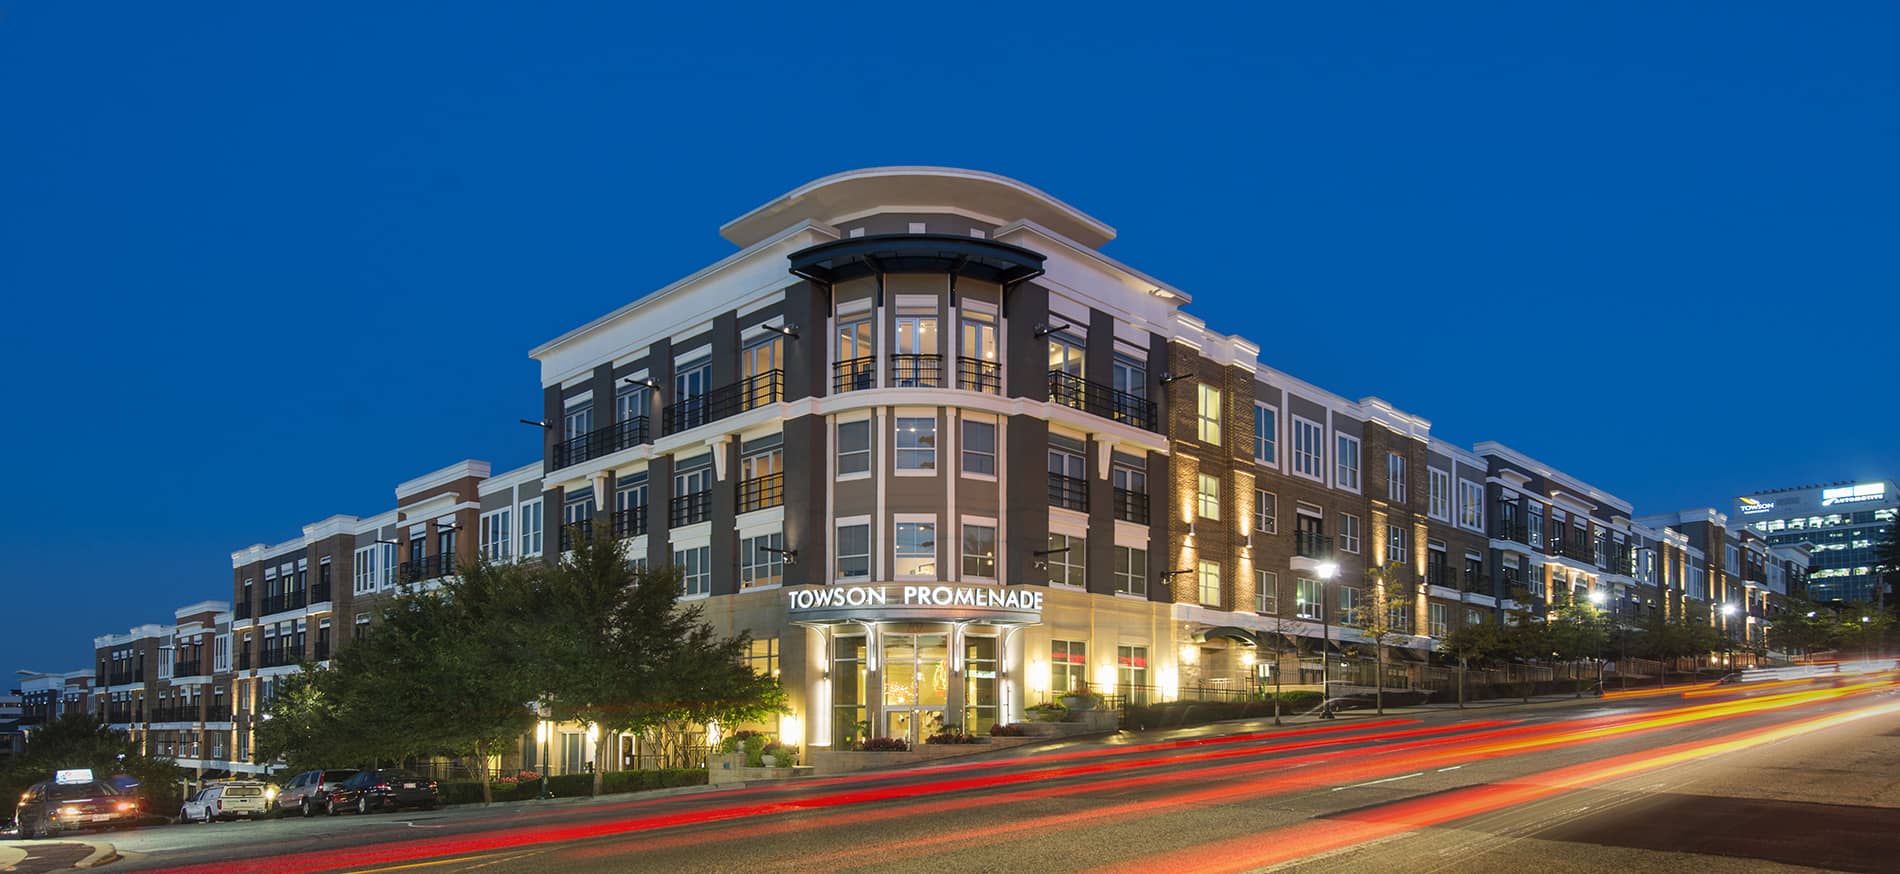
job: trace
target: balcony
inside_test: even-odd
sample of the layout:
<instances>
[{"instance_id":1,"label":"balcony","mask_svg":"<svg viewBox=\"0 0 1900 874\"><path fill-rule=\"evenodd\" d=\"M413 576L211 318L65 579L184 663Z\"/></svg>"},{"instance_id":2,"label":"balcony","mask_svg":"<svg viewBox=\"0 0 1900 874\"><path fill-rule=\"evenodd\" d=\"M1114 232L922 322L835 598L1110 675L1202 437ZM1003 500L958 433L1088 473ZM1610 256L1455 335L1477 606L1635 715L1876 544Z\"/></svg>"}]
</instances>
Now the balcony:
<instances>
[{"instance_id":1,"label":"balcony","mask_svg":"<svg viewBox=\"0 0 1900 874\"><path fill-rule=\"evenodd\" d=\"M1048 372L1048 395L1050 401L1089 413L1146 430L1155 431L1155 403L1144 398L1058 370Z\"/></svg>"},{"instance_id":2,"label":"balcony","mask_svg":"<svg viewBox=\"0 0 1900 874\"><path fill-rule=\"evenodd\" d=\"M903 388L941 388L946 386L943 371L943 356L935 354L892 354L892 386Z\"/></svg>"},{"instance_id":3,"label":"balcony","mask_svg":"<svg viewBox=\"0 0 1900 874\"><path fill-rule=\"evenodd\" d=\"M198 722L200 714L199 707L189 704L176 706L156 707L151 712L151 721L159 723L174 722Z\"/></svg>"},{"instance_id":4,"label":"balcony","mask_svg":"<svg viewBox=\"0 0 1900 874\"><path fill-rule=\"evenodd\" d=\"M1549 555L1567 558L1595 565L1594 547L1588 543L1581 543L1553 538L1546 543L1546 550Z\"/></svg>"},{"instance_id":5,"label":"balcony","mask_svg":"<svg viewBox=\"0 0 1900 874\"><path fill-rule=\"evenodd\" d=\"M588 433L557 443L553 449L552 464L554 470L584 462L648 442L648 417L640 416L605 426Z\"/></svg>"},{"instance_id":6,"label":"balcony","mask_svg":"<svg viewBox=\"0 0 1900 874\"><path fill-rule=\"evenodd\" d=\"M320 662L328 660L331 655L329 642L326 640L318 640L315 644L313 660Z\"/></svg>"},{"instance_id":7,"label":"balcony","mask_svg":"<svg viewBox=\"0 0 1900 874\"><path fill-rule=\"evenodd\" d=\"M267 597L263 599L260 614L266 616L297 609L305 607L305 593L300 590Z\"/></svg>"},{"instance_id":8,"label":"balcony","mask_svg":"<svg viewBox=\"0 0 1900 874\"><path fill-rule=\"evenodd\" d=\"M1001 366L997 362L967 357L958 357L957 387L963 390L997 394L1001 394Z\"/></svg>"},{"instance_id":9,"label":"balcony","mask_svg":"<svg viewBox=\"0 0 1900 874\"><path fill-rule=\"evenodd\" d=\"M238 671L250 670L253 666L253 659L248 649L239 651L236 665Z\"/></svg>"},{"instance_id":10,"label":"balcony","mask_svg":"<svg viewBox=\"0 0 1900 874\"><path fill-rule=\"evenodd\" d=\"M259 665L266 668L297 664L301 657L300 648L286 647L274 647L263 650Z\"/></svg>"},{"instance_id":11,"label":"balcony","mask_svg":"<svg viewBox=\"0 0 1900 874\"><path fill-rule=\"evenodd\" d=\"M1113 512L1116 519L1144 525L1150 523L1149 497L1146 493L1117 488L1113 492Z\"/></svg>"},{"instance_id":12,"label":"balcony","mask_svg":"<svg viewBox=\"0 0 1900 874\"><path fill-rule=\"evenodd\" d=\"M592 518L573 521L562 527L559 536L559 549L564 552L573 550L576 544L574 532L578 531L581 543L593 543L594 534Z\"/></svg>"},{"instance_id":13,"label":"balcony","mask_svg":"<svg viewBox=\"0 0 1900 874\"><path fill-rule=\"evenodd\" d=\"M837 393L874 388L876 384L876 359L871 357L850 358L834 363L833 393Z\"/></svg>"},{"instance_id":14,"label":"balcony","mask_svg":"<svg viewBox=\"0 0 1900 874\"><path fill-rule=\"evenodd\" d=\"M231 708L227 706L212 706L206 708L204 714L204 722L228 722L232 720L233 716Z\"/></svg>"},{"instance_id":15,"label":"balcony","mask_svg":"<svg viewBox=\"0 0 1900 874\"><path fill-rule=\"evenodd\" d=\"M413 584L451 575L454 569L454 557L444 554L428 555L402 563L398 567L398 580L402 583Z\"/></svg>"},{"instance_id":16,"label":"balcony","mask_svg":"<svg viewBox=\"0 0 1900 874\"><path fill-rule=\"evenodd\" d=\"M204 664L201 658L196 660L174 662L173 677L193 677L205 675L203 670Z\"/></svg>"},{"instance_id":17,"label":"balcony","mask_svg":"<svg viewBox=\"0 0 1900 874\"><path fill-rule=\"evenodd\" d=\"M784 500L784 473L773 473L738 482L738 513L744 513L783 505Z\"/></svg>"},{"instance_id":18,"label":"balcony","mask_svg":"<svg viewBox=\"0 0 1900 874\"><path fill-rule=\"evenodd\" d=\"M1088 497L1088 480L1050 472L1048 483L1049 502L1051 506L1086 512Z\"/></svg>"},{"instance_id":19,"label":"balcony","mask_svg":"<svg viewBox=\"0 0 1900 874\"><path fill-rule=\"evenodd\" d=\"M666 409L664 418L665 434L675 434L781 400L783 396L783 371L775 369L758 374L728 385L715 388L703 395L681 399Z\"/></svg>"},{"instance_id":20,"label":"balcony","mask_svg":"<svg viewBox=\"0 0 1900 874\"><path fill-rule=\"evenodd\" d=\"M1295 555L1291 561L1290 566L1293 570L1317 573L1322 565L1331 563L1333 559L1333 539L1315 531L1295 531Z\"/></svg>"},{"instance_id":21,"label":"balcony","mask_svg":"<svg viewBox=\"0 0 1900 874\"><path fill-rule=\"evenodd\" d=\"M134 711L129 708L118 708L116 709L108 709L105 714L105 721L112 724L130 724L134 722Z\"/></svg>"},{"instance_id":22,"label":"balcony","mask_svg":"<svg viewBox=\"0 0 1900 874\"><path fill-rule=\"evenodd\" d=\"M630 538L647 534L647 507L643 504L615 511L611 518L611 533L618 538Z\"/></svg>"},{"instance_id":23,"label":"balcony","mask_svg":"<svg viewBox=\"0 0 1900 874\"><path fill-rule=\"evenodd\" d=\"M234 619L242 620L251 618L252 614L252 609L249 600L241 600L235 606Z\"/></svg>"},{"instance_id":24,"label":"balcony","mask_svg":"<svg viewBox=\"0 0 1900 874\"><path fill-rule=\"evenodd\" d=\"M674 528L706 521L710 514L710 489L670 498L669 511L669 526Z\"/></svg>"},{"instance_id":25,"label":"balcony","mask_svg":"<svg viewBox=\"0 0 1900 874\"><path fill-rule=\"evenodd\" d=\"M1491 537L1495 539L1511 541L1528 545L1530 543L1528 527L1523 521L1510 519L1494 518L1492 528Z\"/></svg>"},{"instance_id":26,"label":"balcony","mask_svg":"<svg viewBox=\"0 0 1900 874\"><path fill-rule=\"evenodd\" d=\"M144 682L143 671L122 671L109 674L109 685L114 686L138 684Z\"/></svg>"}]
</instances>

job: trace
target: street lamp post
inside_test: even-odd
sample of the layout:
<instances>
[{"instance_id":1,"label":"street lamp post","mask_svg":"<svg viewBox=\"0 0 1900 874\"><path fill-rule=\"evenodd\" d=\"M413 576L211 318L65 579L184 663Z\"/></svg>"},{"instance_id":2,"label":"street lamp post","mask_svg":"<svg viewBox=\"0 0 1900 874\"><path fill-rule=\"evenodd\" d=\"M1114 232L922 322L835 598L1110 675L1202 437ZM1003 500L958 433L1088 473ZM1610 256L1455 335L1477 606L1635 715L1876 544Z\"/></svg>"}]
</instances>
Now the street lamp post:
<instances>
[{"instance_id":1,"label":"street lamp post","mask_svg":"<svg viewBox=\"0 0 1900 874\"><path fill-rule=\"evenodd\" d=\"M1594 618L1598 637L1596 658L1598 669L1598 687L1599 698L1603 695L1604 690L1603 629L1601 610L1606 600L1606 594L1600 589L1593 589L1589 595L1589 600L1598 613Z\"/></svg>"},{"instance_id":2,"label":"street lamp post","mask_svg":"<svg viewBox=\"0 0 1900 874\"><path fill-rule=\"evenodd\" d=\"M549 749L550 724L547 720L543 719L537 723L537 731L538 739L541 743L541 778L538 798L543 800L551 798L548 782L550 768Z\"/></svg>"},{"instance_id":3,"label":"street lamp post","mask_svg":"<svg viewBox=\"0 0 1900 874\"><path fill-rule=\"evenodd\" d=\"M1336 718L1331 705L1330 696L1330 671L1329 667L1330 653L1330 618L1326 594L1328 581L1337 574L1338 568L1336 563L1328 561L1320 564L1316 569L1316 573L1319 578L1320 610L1322 621L1322 704L1320 718L1329 720Z\"/></svg>"}]
</instances>

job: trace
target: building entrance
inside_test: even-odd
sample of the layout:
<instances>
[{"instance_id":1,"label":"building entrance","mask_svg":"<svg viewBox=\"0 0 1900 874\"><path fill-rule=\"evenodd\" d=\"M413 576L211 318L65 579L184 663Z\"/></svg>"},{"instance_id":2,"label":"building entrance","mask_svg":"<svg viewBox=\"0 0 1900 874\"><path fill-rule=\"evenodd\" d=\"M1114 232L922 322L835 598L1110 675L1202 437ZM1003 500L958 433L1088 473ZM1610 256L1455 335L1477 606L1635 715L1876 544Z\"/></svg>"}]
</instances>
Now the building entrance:
<instances>
[{"instance_id":1,"label":"building entrance","mask_svg":"<svg viewBox=\"0 0 1900 874\"><path fill-rule=\"evenodd\" d=\"M944 634L905 634L887 633L882 636L884 735L917 744L936 733L943 725L950 684L948 637Z\"/></svg>"}]
</instances>

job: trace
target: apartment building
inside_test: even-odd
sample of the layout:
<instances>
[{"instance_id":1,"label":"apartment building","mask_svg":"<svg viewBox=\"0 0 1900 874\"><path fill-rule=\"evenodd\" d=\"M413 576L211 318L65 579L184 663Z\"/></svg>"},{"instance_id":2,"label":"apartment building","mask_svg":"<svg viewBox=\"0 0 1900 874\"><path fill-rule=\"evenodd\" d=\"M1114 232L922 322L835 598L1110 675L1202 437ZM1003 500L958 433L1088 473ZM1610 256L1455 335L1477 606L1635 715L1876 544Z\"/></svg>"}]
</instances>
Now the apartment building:
<instances>
[{"instance_id":1,"label":"apartment building","mask_svg":"<svg viewBox=\"0 0 1900 874\"><path fill-rule=\"evenodd\" d=\"M65 672L45 672L22 670L16 672L16 693L21 699L20 723L24 726L32 727L55 721L68 712L91 712L91 684L95 673L91 670L79 669Z\"/></svg>"}]
</instances>

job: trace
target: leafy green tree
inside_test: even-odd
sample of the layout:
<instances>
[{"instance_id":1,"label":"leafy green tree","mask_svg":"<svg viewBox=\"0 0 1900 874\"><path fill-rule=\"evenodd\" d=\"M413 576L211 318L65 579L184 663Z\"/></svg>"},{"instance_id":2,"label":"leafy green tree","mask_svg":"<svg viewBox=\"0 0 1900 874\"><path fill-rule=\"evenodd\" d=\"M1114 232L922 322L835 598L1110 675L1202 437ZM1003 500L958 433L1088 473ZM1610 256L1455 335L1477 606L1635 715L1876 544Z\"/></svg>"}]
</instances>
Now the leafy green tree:
<instances>
[{"instance_id":1,"label":"leafy green tree","mask_svg":"<svg viewBox=\"0 0 1900 874\"><path fill-rule=\"evenodd\" d=\"M1466 703L1466 672L1470 666L1490 664L1510 653L1511 645L1504 635L1501 627L1494 622L1466 623L1439 640L1438 646L1441 652L1456 659L1458 664L1458 705L1462 709Z\"/></svg>"},{"instance_id":2,"label":"leafy green tree","mask_svg":"<svg viewBox=\"0 0 1900 874\"><path fill-rule=\"evenodd\" d=\"M359 732L351 730L339 707L341 698L335 692L339 679L338 671L313 665L298 673L280 677L275 681L273 697L260 709L259 720L254 723L254 748L259 762L284 762L292 772L361 761L366 757Z\"/></svg>"},{"instance_id":3,"label":"leafy green tree","mask_svg":"<svg viewBox=\"0 0 1900 874\"><path fill-rule=\"evenodd\" d=\"M1890 614L1880 612L1876 605L1861 603L1847 605L1841 610L1831 636L1836 645L1843 650L1858 650L1864 658L1871 658L1893 620Z\"/></svg>"},{"instance_id":4,"label":"leafy green tree","mask_svg":"<svg viewBox=\"0 0 1900 874\"><path fill-rule=\"evenodd\" d=\"M1554 611L1548 624L1548 638L1554 657L1571 662L1588 660L1597 666L1600 678L1604 648L1607 642L1607 625L1604 612L1585 600L1567 597L1564 604ZM1576 681L1576 697L1581 697L1586 681L1580 677Z\"/></svg>"},{"instance_id":5,"label":"leafy green tree","mask_svg":"<svg viewBox=\"0 0 1900 874\"><path fill-rule=\"evenodd\" d=\"M1811 657L1814 651L1827 648L1835 632L1836 620L1832 609L1819 607L1806 599L1792 596L1781 600L1777 605L1780 609L1767 630L1768 642L1775 647L1790 653L1799 653L1804 657Z\"/></svg>"},{"instance_id":6,"label":"leafy green tree","mask_svg":"<svg viewBox=\"0 0 1900 874\"><path fill-rule=\"evenodd\" d=\"M1404 645L1412 638L1410 623L1405 621L1407 610L1411 609L1411 595L1402 579L1407 567L1401 560L1367 570L1367 596L1349 612L1348 621L1371 639L1376 652L1375 697L1377 712L1383 714L1383 696L1388 647Z\"/></svg>"}]
</instances>

